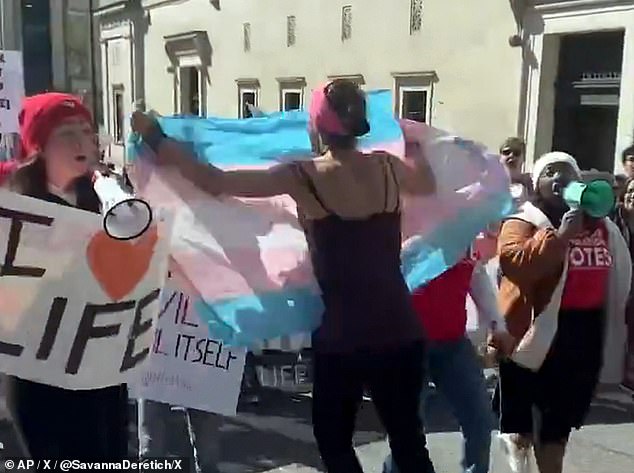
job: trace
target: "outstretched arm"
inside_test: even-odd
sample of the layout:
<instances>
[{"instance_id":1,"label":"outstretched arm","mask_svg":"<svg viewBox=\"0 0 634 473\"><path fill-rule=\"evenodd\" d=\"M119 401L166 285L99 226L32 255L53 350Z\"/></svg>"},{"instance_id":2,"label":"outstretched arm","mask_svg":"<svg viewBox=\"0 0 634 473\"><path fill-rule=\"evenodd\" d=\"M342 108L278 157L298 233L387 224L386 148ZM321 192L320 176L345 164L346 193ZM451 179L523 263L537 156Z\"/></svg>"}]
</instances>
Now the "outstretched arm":
<instances>
[{"instance_id":1,"label":"outstretched arm","mask_svg":"<svg viewBox=\"0 0 634 473\"><path fill-rule=\"evenodd\" d=\"M294 177L294 173L291 165L284 164L261 170L246 170L224 171L212 165L198 161L184 145L165 136L156 122L151 118L140 112L134 112L132 119L132 129L143 137L148 146L154 150L157 155L157 161L159 165L173 167L177 169L184 177L201 190L212 195L226 194L240 197L255 198L291 193L291 187Z\"/></svg>"}]
</instances>

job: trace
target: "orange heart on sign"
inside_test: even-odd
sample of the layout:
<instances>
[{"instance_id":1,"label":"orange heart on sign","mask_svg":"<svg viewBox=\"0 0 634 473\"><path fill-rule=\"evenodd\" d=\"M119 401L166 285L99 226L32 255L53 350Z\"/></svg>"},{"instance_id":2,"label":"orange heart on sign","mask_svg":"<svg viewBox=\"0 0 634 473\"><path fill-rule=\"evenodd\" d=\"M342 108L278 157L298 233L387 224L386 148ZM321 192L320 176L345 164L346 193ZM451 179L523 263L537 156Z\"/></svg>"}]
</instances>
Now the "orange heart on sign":
<instances>
[{"instance_id":1,"label":"orange heart on sign","mask_svg":"<svg viewBox=\"0 0 634 473\"><path fill-rule=\"evenodd\" d=\"M158 238L158 230L156 226L152 226L140 237L134 241L122 241L111 238L103 231L94 235L87 247L86 251L88 264L93 274L106 294L114 301L119 301L133 290L144 277L149 268Z\"/></svg>"}]
</instances>

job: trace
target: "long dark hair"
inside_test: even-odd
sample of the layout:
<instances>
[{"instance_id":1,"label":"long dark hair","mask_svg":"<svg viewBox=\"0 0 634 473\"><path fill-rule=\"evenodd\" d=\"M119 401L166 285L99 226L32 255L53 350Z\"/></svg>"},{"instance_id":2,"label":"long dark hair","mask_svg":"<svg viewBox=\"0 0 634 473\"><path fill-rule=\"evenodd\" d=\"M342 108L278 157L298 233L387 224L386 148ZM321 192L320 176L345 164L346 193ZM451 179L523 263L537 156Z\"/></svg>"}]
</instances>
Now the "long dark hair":
<instances>
[{"instance_id":1,"label":"long dark hair","mask_svg":"<svg viewBox=\"0 0 634 473\"><path fill-rule=\"evenodd\" d=\"M19 194L43 200L50 200L50 193L48 189L48 182L45 163L41 157L39 155L29 163L21 167L15 171L9 180L7 186L10 190ZM74 184L77 197L77 208L92 212L100 212L100 201L92 185L92 179L88 176L81 176L76 179Z\"/></svg>"}]
</instances>

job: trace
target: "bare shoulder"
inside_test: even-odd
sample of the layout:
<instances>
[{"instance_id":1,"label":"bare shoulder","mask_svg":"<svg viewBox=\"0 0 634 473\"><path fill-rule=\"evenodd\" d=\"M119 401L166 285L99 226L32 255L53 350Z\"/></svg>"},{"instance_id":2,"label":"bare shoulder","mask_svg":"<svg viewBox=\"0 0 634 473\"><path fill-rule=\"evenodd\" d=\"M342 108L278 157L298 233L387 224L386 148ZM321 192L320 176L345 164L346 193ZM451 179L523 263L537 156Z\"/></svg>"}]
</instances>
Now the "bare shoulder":
<instances>
[{"instance_id":1,"label":"bare shoulder","mask_svg":"<svg viewBox=\"0 0 634 473\"><path fill-rule=\"evenodd\" d=\"M300 164L304 170L312 174L326 174L331 172L341 167L341 163L329 158L325 156L320 156L308 161L302 162Z\"/></svg>"},{"instance_id":2,"label":"bare shoulder","mask_svg":"<svg viewBox=\"0 0 634 473\"><path fill-rule=\"evenodd\" d=\"M381 150L375 150L368 153L365 153L368 157L379 160L394 160L399 159L394 155L392 154L387 151Z\"/></svg>"}]
</instances>

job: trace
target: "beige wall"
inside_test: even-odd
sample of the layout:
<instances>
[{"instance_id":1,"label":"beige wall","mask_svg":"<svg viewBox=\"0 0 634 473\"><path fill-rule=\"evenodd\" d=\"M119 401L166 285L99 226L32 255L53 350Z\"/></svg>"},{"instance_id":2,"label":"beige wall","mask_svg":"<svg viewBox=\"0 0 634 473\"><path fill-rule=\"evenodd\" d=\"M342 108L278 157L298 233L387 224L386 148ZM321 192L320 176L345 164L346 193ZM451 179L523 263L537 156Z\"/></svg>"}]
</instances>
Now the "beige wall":
<instances>
[{"instance_id":1,"label":"beige wall","mask_svg":"<svg viewBox=\"0 0 634 473\"><path fill-rule=\"evenodd\" d=\"M216 10L208 0L193 0L160 2L147 0L144 5L149 8L150 22L144 44L146 69L145 90L147 104L162 113L174 113L174 75L168 71L171 65L165 50L164 36L199 30L207 30L213 51L206 102L208 114L235 117L238 113L238 88L235 80L241 78L257 78L260 83L260 108L265 111L279 110L279 86L276 77L305 76L307 83L305 99L311 89L332 74L363 74L367 89L394 88L393 72L435 71L438 77L433 93L432 125L453 130L496 147L503 138L516 133L520 91L521 51L508 46L508 37L517 31L508 2L493 0L464 1L460 0L425 0L422 31L409 35L410 0L269 0L235 0L221 2L221 10ZM341 12L344 5L353 5L352 39L343 43L341 39ZM289 48L286 44L286 19L289 14L297 17L297 43ZM252 50L246 54L243 50L242 24L251 22Z\"/></svg>"}]
</instances>

